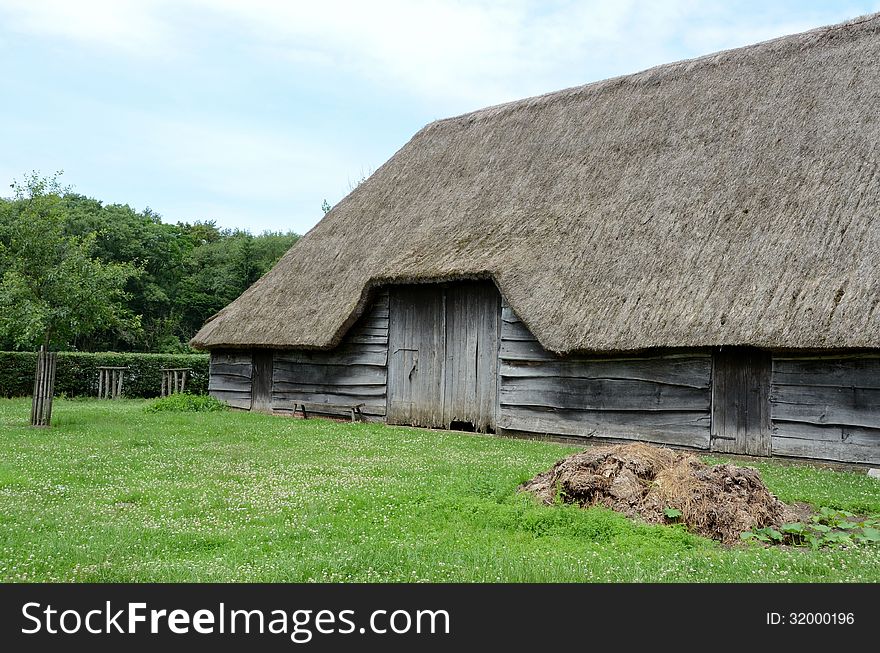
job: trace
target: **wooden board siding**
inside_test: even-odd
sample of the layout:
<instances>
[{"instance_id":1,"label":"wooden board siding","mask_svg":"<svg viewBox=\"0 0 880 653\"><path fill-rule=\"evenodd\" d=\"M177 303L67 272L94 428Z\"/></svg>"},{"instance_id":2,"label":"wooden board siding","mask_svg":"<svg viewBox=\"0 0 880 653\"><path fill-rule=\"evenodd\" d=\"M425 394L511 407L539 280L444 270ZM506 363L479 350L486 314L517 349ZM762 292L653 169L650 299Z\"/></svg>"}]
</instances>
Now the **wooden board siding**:
<instances>
[{"instance_id":1,"label":"wooden board siding","mask_svg":"<svg viewBox=\"0 0 880 653\"><path fill-rule=\"evenodd\" d=\"M702 448L709 447L711 356L705 352L611 358L559 357L545 350L508 306L502 308L500 359L499 428L511 430L563 435L612 437Z\"/></svg>"},{"instance_id":2,"label":"wooden board siding","mask_svg":"<svg viewBox=\"0 0 880 653\"><path fill-rule=\"evenodd\" d=\"M227 403L233 407L243 409L251 409L251 401L252 355L249 350L212 350L210 359L209 394Z\"/></svg>"},{"instance_id":3,"label":"wooden board siding","mask_svg":"<svg viewBox=\"0 0 880 653\"><path fill-rule=\"evenodd\" d=\"M769 456L771 451L770 415L769 404L771 363L770 353L746 347L728 347L716 352L713 359L712 398L712 436L711 447L712 451L760 456Z\"/></svg>"},{"instance_id":4,"label":"wooden board siding","mask_svg":"<svg viewBox=\"0 0 880 653\"><path fill-rule=\"evenodd\" d=\"M492 282L465 282L449 284L401 286L392 290L390 305L389 374L389 404L388 419L390 423L446 428L469 425L476 431L494 430L496 418L499 319L500 315L500 295Z\"/></svg>"},{"instance_id":5,"label":"wooden board siding","mask_svg":"<svg viewBox=\"0 0 880 653\"><path fill-rule=\"evenodd\" d=\"M278 350L274 351L272 394L272 407L276 410L293 410L297 403L312 404L310 412L322 415L349 417L351 405L364 404L359 411L369 419L381 419L386 413L386 375L388 351L389 304L387 291L377 295L370 307L347 333L338 347L330 351Z\"/></svg>"},{"instance_id":6,"label":"wooden board siding","mask_svg":"<svg viewBox=\"0 0 880 653\"><path fill-rule=\"evenodd\" d=\"M847 462L880 463L880 356L852 355L831 357L777 356L773 357L770 408L772 424L772 454L825 459Z\"/></svg>"}]
</instances>

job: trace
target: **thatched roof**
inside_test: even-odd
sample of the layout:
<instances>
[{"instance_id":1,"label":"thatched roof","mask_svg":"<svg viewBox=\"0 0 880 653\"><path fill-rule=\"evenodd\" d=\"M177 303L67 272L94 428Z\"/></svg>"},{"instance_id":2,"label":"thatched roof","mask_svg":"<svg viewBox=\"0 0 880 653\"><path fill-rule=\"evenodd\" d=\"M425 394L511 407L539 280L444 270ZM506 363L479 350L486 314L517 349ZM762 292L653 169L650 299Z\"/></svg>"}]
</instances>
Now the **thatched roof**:
<instances>
[{"instance_id":1,"label":"thatched roof","mask_svg":"<svg viewBox=\"0 0 880 653\"><path fill-rule=\"evenodd\" d=\"M746 344L774 348L880 347L880 13L851 22L478 111L428 125L338 205L251 288L207 323L192 341L195 346L329 347L335 345L363 309L373 287L390 283L490 276L545 348L558 352L635 350L644 348Z\"/></svg>"}]
</instances>

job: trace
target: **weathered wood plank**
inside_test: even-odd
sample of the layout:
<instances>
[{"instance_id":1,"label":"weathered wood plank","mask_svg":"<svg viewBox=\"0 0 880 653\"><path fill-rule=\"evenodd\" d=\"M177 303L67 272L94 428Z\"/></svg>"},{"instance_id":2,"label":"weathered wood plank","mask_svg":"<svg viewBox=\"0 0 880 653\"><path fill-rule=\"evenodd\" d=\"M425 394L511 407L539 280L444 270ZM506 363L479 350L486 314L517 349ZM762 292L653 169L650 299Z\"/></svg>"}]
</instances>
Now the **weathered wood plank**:
<instances>
[{"instance_id":1,"label":"weathered wood plank","mask_svg":"<svg viewBox=\"0 0 880 653\"><path fill-rule=\"evenodd\" d=\"M351 330L350 335L345 339L349 342L353 342L355 336L387 338L388 332L388 327L377 327L357 326Z\"/></svg>"},{"instance_id":2,"label":"weathered wood plank","mask_svg":"<svg viewBox=\"0 0 880 653\"><path fill-rule=\"evenodd\" d=\"M380 345L387 344L388 340L388 335L375 335L367 334L353 333L345 337L345 342L372 345Z\"/></svg>"},{"instance_id":3,"label":"weathered wood plank","mask_svg":"<svg viewBox=\"0 0 880 653\"><path fill-rule=\"evenodd\" d=\"M250 390L243 392L237 392L233 391L210 389L209 394L217 399L226 403L235 408L250 409L251 405L251 397Z\"/></svg>"},{"instance_id":4,"label":"weathered wood plank","mask_svg":"<svg viewBox=\"0 0 880 653\"><path fill-rule=\"evenodd\" d=\"M250 388L244 389L223 388L211 387L208 392L213 396L217 396L221 395L250 400L251 393Z\"/></svg>"},{"instance_id":5,"label":"weathered wood plank","mask_svg":"<svg viewBox=\"0 0 880 653\"><path fill-rule=\"evenodd\" d=\"M250 388L251 382L251 377L250 373L246 374L239 374L219 373L211 370L212 375L210 379L227 385L238 386Z\"/></svg>"},{"instance_id":6,"label":"weathered wood plank","mask_svg":"<svg viewBox=\"0 0 880 653\"><path fill-rule=\"evenodd\" d=\"M521 321L512 308L506 305L502 305L502 322L510 324L520 323ZM504 327L502 324L502 330Z\"/></svg>"},{"instance_id":7,"label":"weathered wood plank","mask_svg":"<svg viewBox=\"0 0 880 653\"><path fill-rule=\"evenodd\" d=\"M548 377L582 379L610 379L642 381L709 389L711 381L711 358L702 354L688 358L642 358L595 360L569 360L549 361L538 363L522 363L502 362L501 369L502 377L513 379L521 377Z\"/></svg>"},{"instance_id":8,"label":"weathered wood plank","mask_svg":"<svg viewBox=\"0 0 880 653\"><path fill-rule=\"evenodd\" d=\"M371 396L357 396L347 395L306 393L302 394L288 393L274 393L273 398L274 409L285 410L292 410L295 404L304 403L319 405L328 409L333 408L337 409L332 414L340 413L348 414L351 406L358 404L364 404L359 410L365 414L380 415L385 415L385 402Z\"/></svg>"},{"instance_id":9,"label":"weathered wood plank","mask_svg":"<svg viewBox=\"0 0 880 653\"><path fill-rule=\"evenodd\" d=\"M880 389L853 387L775 385L771 391L772 415L773 420L797 421L815 424L836 424L876 428L880 428Z\"/></svg>"},{"instance_id":10,"label":"weathered wood plank","mask_svg":"<svg viewBox=\"0 0 880 653\"><path fill-rule=\"evenodd\" d=\"M211 352L211 363L228 364L242 364L251 365L252 359L250 350L216 350Z\"/></svg>"},{"instance_id":11,"label":"weathered wood plank","mask_svg":"<svg viewBox=\"0 0 880 653\"><path fill-rule=\"evenodd\" d=\"M809 439L836 442L844 442L869 445L880 447L880 429L868 428L844 425L821 425L799 422L774 421L772 431L774 437L788 437L802 439Z\"/></svg>"},{"instance_id":12,"label":"weathered wood plank","mask_svg":"<svg viewBox=\"0 0 880 653\"><path fill-rule=\"evenodd\" d=\"M307 384L358 385L367 385L386 384L386 368L372 365L336 365L302 364L282 362L278 362L275 367L275 379L279 382L288 381Z\"/></svg>"},{"instance_id":13,"label":"weathered wood plank","mask_svg":"<svg viewBox=\"0 0 880 653\"><path fill-rule=\"evenodd\" d=\"M857 463L880 463L880 448L875 444L862 444L846 442L838 442L773 436L772 441L772 454L779 455Z\"/></svg>"},{"instance_id":14,"label":"weathered wood plank","mask_svg":"<svg viewBox=\"0 0 880 653\"><path fill-rule=\"evenodd\" d=\"M505 379L501 387L500 400L502 405L538 405L565 409L650 411L679 410L708 411L710 406L710 395L707 388L697 388L633 380L538 377L529 378Z\"/></svg>"},{"instance_id":15,"label":"weathered wood plank","mask_svg":"<svg viewBox=\"0 0 880 653\"><path fill-rule=\"evenodd\" d=\"M342 365L368 365L385 366L387 362L387 356L388 352L387 345L364 345L354 346L346 343L335 349L326 351L290 350L276 352L276 363L295 364Z\"/></svg>"},{"instance_id":16,"label":"weathered wood plank","mask_svg":"<svg viewBox=\"0 0 880 653\"><path fill-rule=\"evenodd\" d=\"M212 362L210 366L210 370L212 374L227 376L240 376L249 379L251 378L252 367L250 363L245 364L241 363L214 363Z\"/></svg>"},{"instance_id":17,"label":"weathered wood plank","mask_svg":"<svg viewBox=\"0 0 880 653\"><path fill-rule=\"evenodd\" d=\"M249 378L239 377L234 377L219 375L214 375L209 380L209 391L221 391L242 392L251 393L251 383Z\"/></svg>"},{"instance_id":18,"label":"weathered wood plank","mask_svg":"<svg viewBox=\"0 0 880 653\"><path fill-rule=\"evenodd\" d=\"M774 358L773 367L773 385L797 385L853 387L880 389L880 357L861 357L857 358Z\"/></svg>"},{"instance_id":19,"label":"weathered wood plank","mask_svg":"<svg viewBox=\"0 0 880 653\"><path fill-rule=\"evenodd\" d=\"M503 340L536 341L537 339L527 327L521 322L502 321L501 328L501 337Z\"/></svg>"},{"instance_id":20,"label":"weathered wood plank","mask_svg":"<svg viewBox=\"0 0 880 653\"><path fill-rule=\"evenodd\" d=\"M546 350L536 341L520 341L506 340L502 339L500 350L500 358L504 360L513 361L557 361L562 359L560 357Z\"/></svg>"},{"instance_id":21,"label":"weathered wood plank","mask_svg":"<svg viewBox=\"0 0 880 653\"><path fill-rule=\"evenodd\" d=\"M377 309L371 311L361 316L356 323L376 321L386 321L389 319L390 311L386 306L385 308Z\"/></svg>"},{"instance_id":22,"label":"weathered wood plank","mask_svg":"<svg viewBox=\"0 0 880 653\"><path fill-rule=\"evenodd\" d=\"M389 304L389 291L387 288L376 292L373 297L371 305L373 310L384 309L388 310Z\"/></svg>"},{"instance_id":23,"label":"weathered wood plank","mask_svg":"<svg viewBox=\"0 0 880 653\"><path fill-rule=\"evenodd\" d=\"M386 384L366 385L361 384L355 385L325 384L306 384L287 381L280 381L276 380L274 384L274 394L281 394L285 393L306 394L310 393L321 394L333 394L384 397L386 393Z\"/></svg>"},{"instance_id":24,"label":"weathered wood plank","mask_svg":"<svg viewBox=\"0 0 880 653\"><path fill-rule=\"evenodd\" d=\"M498 426L505 429L563 435L616 437L707 449L709 445L709 415L703 412L647 412L643 413L631 411L615 412L607 411L540 410L526 407L502 406L499 415Z\"/></svg>"},{"instance_id":25,"label":"weathered wood plank","mask_svg":"<svg viewBox=\"0 0 880 653\"><path fill-rule=\"evenodd\" d=\"M383 329L387 330L389 323L388 315L381 316L369 315L365 315L357 321L353 328L364 328Z\"/></svg>"}]
</instances>

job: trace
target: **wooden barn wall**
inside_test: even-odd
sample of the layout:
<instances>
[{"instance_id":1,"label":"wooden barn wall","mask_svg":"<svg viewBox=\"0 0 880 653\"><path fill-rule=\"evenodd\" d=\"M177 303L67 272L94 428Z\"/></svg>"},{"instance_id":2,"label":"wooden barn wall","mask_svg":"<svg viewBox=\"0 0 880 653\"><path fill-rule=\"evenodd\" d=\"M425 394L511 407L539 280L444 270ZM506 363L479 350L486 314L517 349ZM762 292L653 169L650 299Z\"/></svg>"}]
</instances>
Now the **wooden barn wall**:
<instances>
[{"instance_id":1,"label":"wooden barn wall","mask_svg":"<svg viewBox=\"0 0 880 653\"><path fill-rule=\"evenodd\" d=\"M864 463L880 463L880 356L851 355L833 357L773 356L771 386L772 454Z\"/></svg>"},{"instance_id":2,"label":"wooden barn wall","mask_svg":"<svg viewBox=\"0 0 880 653\"><path fill-rule=\"evenodd\" d=\"M700 448L709 448L712 356L707 352L612 358L560 357L545 350L509 307L503 306L502 312L500 358L499 427L503 429L560 435L593 436L640 440Z\"/></svg>"},{"instance_id":3,"label":"wooden barn wall","mask_svg":"<svg viewBox=\"0 0 880 653\"><path fill-rule=\"evenodd\" d=\"M360 411L367 418L382 419L386 411L386 393L389 317L388 292L378 294L371 306L347 333L338 347L330 351L276 350L274 354L272 404L273 410L294 410L296 403L319 404L318 408L310 407L313 413L348 417L352 405L361 404Z\"/></svg>"},{"instance_id":4,"label":"wooden barn wall","mask_svg":"<svg viewBox=\"0 0 880 653\"><path fill-rule=\"evenodd\" d=\"M211 350L209 378L209 394L224 402L236 408L251 409L252 363L252 353L248 350Z\"/></svg>"}]
</instances>

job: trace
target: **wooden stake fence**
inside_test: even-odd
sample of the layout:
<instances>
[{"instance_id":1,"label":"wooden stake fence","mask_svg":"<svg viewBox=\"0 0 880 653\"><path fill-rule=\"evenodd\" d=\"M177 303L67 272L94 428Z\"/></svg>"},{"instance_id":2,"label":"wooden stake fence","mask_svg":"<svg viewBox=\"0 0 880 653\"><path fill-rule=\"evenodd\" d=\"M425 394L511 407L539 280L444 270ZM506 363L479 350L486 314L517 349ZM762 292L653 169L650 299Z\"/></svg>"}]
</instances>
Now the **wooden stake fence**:
<instances>
[{"instance_id":1,"label":"wooden stake fence","mask_svg":"<svg viewBox=\"0 0 880 653\"><path fill-rule=\"evenodd\" d=\"M47 351L42 345L38 355L32 404L31 418L30 422L32 426L46 427L50 426L54 388L56 365L56 353Z\"/></svg>"},{"instance_id":2,"label":"wooden stake fence","mask_svg":"<svg viewBox=\"0 0 880 653\"><path fill-rule=\"evenodd\" d=\"M168 396L175 393L181 393L185 392L185 388L189 373L192 371L192 368L164 368L161 370L163 375L162 379L161 394L162 397Z\"/></svg>"},{"instance_id":3,"label":"wooden stake fence","mask_svg":"<svg viewBox=\"0 0 880 653\"><path fill-rule=\"evenodd\" d=\"M123 382L124 372L129 367L98 367L99 376L98 383L98 398L105 399L117 399L121 397L123 392Z\"/></svg>"}]
</instances>

